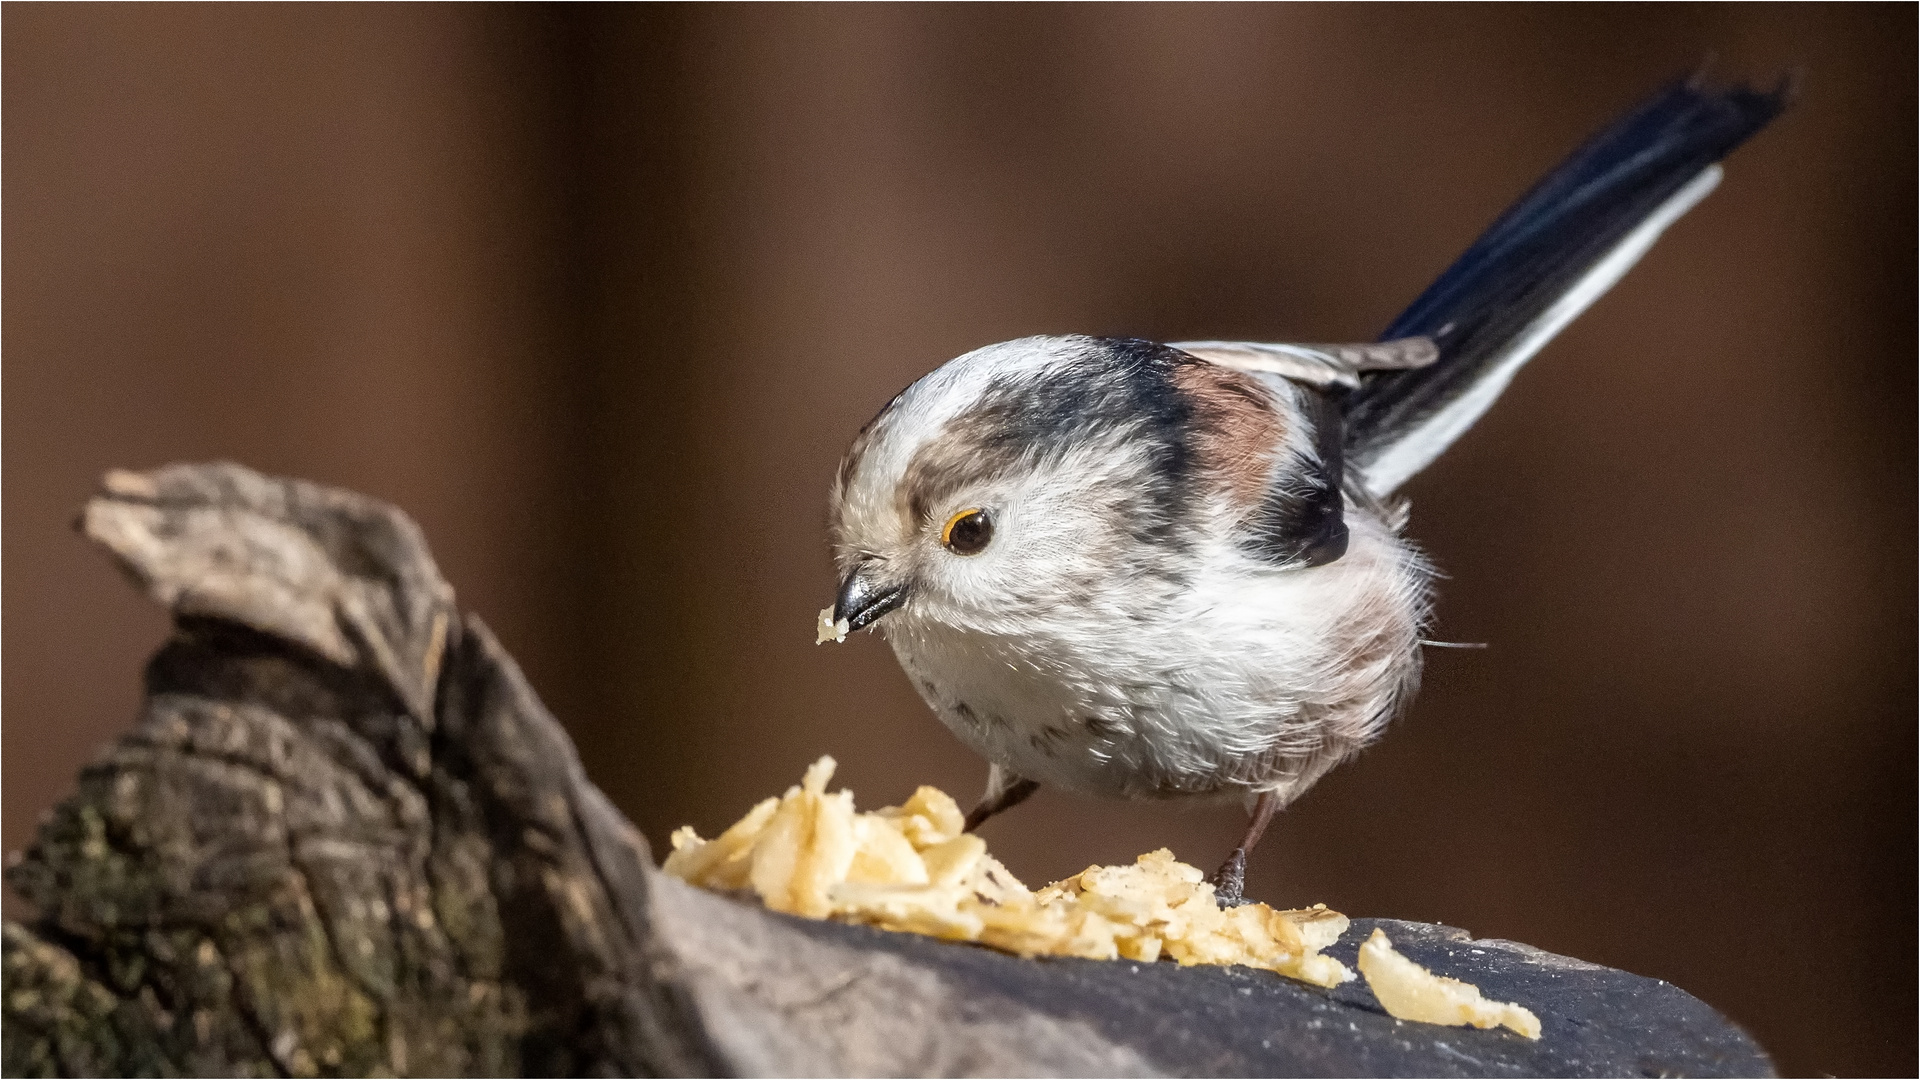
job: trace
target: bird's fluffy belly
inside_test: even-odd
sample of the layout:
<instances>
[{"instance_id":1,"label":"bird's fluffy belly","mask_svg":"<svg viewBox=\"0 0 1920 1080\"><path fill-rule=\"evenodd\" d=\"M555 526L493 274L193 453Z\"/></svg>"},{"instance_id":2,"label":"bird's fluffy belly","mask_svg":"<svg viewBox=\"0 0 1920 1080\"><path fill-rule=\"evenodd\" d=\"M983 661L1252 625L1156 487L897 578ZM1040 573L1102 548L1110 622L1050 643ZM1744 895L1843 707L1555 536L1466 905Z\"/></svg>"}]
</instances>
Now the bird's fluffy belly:
<instances>
[{"instance_id":1,"label":"bird's fluffy belly","mask_svg":"<svg viewBox=\"0 0 1920 1080\"><path fill-rule=\"evenodd\" d=\"M994 642L972 641L954 633L907 645L899 635L893 639L900 662L934 713L964 742L987 759L1044 784L1092 794L1112 796L1133 795L1169 769L1140 768L1141 758L1154 759L1154 740L1140 738L1139 712L1114 692L1111 674L1075 663L1076 658L1051 656L1044 668Z\"/></svg>"},{"instance_id":2,"label":"bird's fluffy belly","mask_svg":"<svg viewBox=\"0 0 1920 1080\"><path fill-rule=\"evenodd\" d=\"M900 651L900 659L931 708L953 732L983 757L1045 785L1097 796L1139 798L1245 792L1288 770L1287 757L1310 756L1321 740L1307 731L1292 755L1276 751L1289 722L1287 703L1256 701L1249 688L1215 676L1204 688L1192 674L1177 676L1115 657L1093 658L1053 655L1044 667L1011 660L999 648L938 647Z\"/></svg>"},{"instance_id":3,"label":"bird's fluffy belly","mask_svg":"<svg viewBox=\"0 0 1920 1080\"><path fill-rule=\"evenodd\" d=\"M1417 639L1423 600L1419 567L1384 530L1367 529L1348 558L1322 568L1270 576L1267 587L1214 592L1202 602L1171 605L1163 618L1132 623L1122 635L1077 632L1070 613L1055 612L1048 632L990 633L906 618L885 629L903 668L940 719L976 752L1021 776L1055 787L1097 796L1143 798L1277 791L1289 799L1378 732L1418 675ZM1111 616L1093 616L1081 626L1114 626Z\"/></svg>"}]
</instances>

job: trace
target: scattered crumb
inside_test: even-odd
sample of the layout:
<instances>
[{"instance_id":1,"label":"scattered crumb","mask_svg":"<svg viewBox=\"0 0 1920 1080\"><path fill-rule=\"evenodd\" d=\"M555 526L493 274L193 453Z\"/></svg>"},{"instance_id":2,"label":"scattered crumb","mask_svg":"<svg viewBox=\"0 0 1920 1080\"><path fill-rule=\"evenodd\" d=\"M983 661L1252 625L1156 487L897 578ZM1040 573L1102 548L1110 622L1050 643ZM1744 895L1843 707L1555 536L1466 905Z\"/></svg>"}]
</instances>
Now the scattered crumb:
<instances>
[{"instance_id":1,"label":"scattered crumb","mask_svg":"<svg viewBox=\"0 0 1920 1080\"><path fill-rule=\"evenodd\" d=\"M962 832L965 818L954 800L934 787L922 786L901 806L857 813L850 791L825 791L836 763L824 756L784 796L764 800L714 840L703 840L688 826L675 831L663 871L697 885L724 890L752 890L770 909L815 918L829 918L991 946L1015 954L1253 966L1328 988L1355 978L1343 964L1320 953L1347 929L1348 918L1323 906L1280 912L1260 903L1221 910L1200 869L1178 862L1166 848L1148 853L1126 866L1094 866L1034 893L989 854L982 838Z\"/></svg>"},{"instance_id":2,"label":"scattered crumb","mask_svg":"<svg viewBox=\"0 0 1920 1080\"><path fill-rule=\"evenodd\" d=\"M830 606L821 610L818 616L816 635L816 644L825 643L829 641L843 642L850 630L849 620L844 619L834 620L833 615L833 608Z\"/></svg>"},{"instance_id":3,"label":"scattered crumb","mask_svg":"<svg viewBox=\"0 0 1920 1080\"><path fill-rule=\"evenodd\" d=\"M1484 999L1476 985L1434 975L1396 951L1383 931L1377 929L1359 950L1358 967L1387 1013L1399 1019L1450 1026L1471 1025L1480 1028L1504 1026L1529 1039L1539 1039L1541 1032L1540 1020L1530 1011L1518 1005Z\"/></svg>"}]
</instances>

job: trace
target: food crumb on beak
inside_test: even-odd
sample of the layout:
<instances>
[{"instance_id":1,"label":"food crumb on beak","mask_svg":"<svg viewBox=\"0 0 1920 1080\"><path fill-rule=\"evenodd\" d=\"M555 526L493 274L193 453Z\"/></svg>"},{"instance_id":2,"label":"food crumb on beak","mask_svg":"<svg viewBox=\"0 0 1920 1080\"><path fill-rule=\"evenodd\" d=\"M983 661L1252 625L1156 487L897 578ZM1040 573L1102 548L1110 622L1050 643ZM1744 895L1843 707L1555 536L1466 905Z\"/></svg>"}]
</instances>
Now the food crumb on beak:
<instances>
[{"instance_id":1,"label":"food crumb on beak","mask_svg":"<svg viewBox=\"0 0 1920 1080\"><path fill-rule=\"evenodd\" d=\"M821 610L818 617L816 644L825 643L829 641L843 642L850 629L849 621L845 619L834 620L833 615L834 608L830 606Z\"/></svg>"}]
</instances>

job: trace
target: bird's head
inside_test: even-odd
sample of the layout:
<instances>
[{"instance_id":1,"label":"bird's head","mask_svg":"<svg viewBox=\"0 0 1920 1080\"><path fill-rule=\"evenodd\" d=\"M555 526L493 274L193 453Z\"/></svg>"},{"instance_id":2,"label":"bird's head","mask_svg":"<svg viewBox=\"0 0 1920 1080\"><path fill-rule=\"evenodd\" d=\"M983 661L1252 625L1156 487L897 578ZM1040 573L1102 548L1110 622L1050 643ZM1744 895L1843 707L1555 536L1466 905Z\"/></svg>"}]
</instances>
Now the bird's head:
<instances>
[{"instance_id":1,"label":"bird's head","mask_svg":"<svg viewBox=\"0 0 1920 1080\"><path fill-rule=\"evenodd\" d=\"M1206 512L1206 495L1234 464L1209 453L1199 383L1221 371L1173 348L1142 341L1071 336L1026 338L986 347L949 362L898 394L857 437L840 468L832 496L831 529L841 583L832 616L855 631L899 610L892 625L925 621L992 634L1014 634L1077 609L1180 585ZM1264 485L1278 440L1271 438L1240 467ZM1278 433L1270 407L1243 400L1239 415Z\"/></svg>"}]
</instances>

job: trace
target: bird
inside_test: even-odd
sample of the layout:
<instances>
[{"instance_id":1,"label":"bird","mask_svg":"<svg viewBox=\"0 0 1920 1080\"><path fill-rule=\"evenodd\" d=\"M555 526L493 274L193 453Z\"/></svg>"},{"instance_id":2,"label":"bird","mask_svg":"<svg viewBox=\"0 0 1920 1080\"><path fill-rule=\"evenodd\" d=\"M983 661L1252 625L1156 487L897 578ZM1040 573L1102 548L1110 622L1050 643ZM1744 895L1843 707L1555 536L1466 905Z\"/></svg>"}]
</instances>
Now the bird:
<instances>
[{"instance_id":1,"label":"bird","mask_svg":"<svg viewBox=\"0 0 1920 1080\"><path fill-rule=\"evenodd\" d=\"M1382 733L1416 694L1436 568L1405 535L1409 506L1397 493L1484 414L1525 363L1626 273L1663 232L1721 182L1723 158L1774 119L1795 95L1792 75L1771 89L1711 85L1698 74L1669 83L1584 143L1511 206L1371 344L1300 344L1041 335L988 345L951 360L901 390L854 438L831 483L829 533L839 588L820 618L821 641L878 628L921 697L948 729L989 763L985 791L965 820L969 831L1047 786L1097 798L1240 800L1249 818L1234 851L1210 879L1223 906L1242 903L1247 859L1275 814Z\"/></svg>"}]
</instances>

